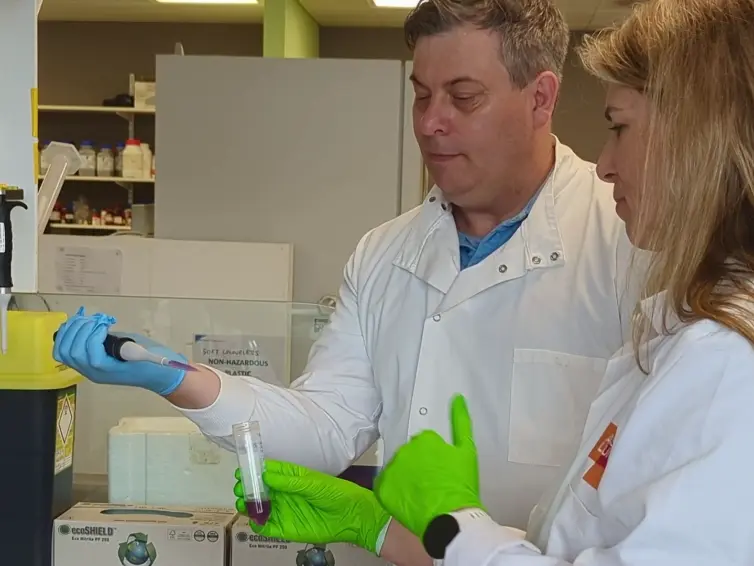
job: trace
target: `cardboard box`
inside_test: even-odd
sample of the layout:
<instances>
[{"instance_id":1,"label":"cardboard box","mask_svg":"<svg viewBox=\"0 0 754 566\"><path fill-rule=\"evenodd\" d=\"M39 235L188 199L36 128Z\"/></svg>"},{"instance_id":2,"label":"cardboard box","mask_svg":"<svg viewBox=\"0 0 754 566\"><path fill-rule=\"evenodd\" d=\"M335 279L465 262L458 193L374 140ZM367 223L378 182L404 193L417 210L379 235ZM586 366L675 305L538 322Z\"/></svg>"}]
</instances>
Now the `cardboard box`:
<instances>
[{"instance_id":1,"label":"cardboard box","mask_svg":"<svg viewBox=\"0 0 754 566\"><path fill-rule=\"evenodd\" d=\"M54 566L78 566L82 564L136 566L174 566L227 566L229 555L229 531L236 514L226 509L79 503L55 520L53 537L54 555Z\"/></svg>"},{"instance_id":2,"label":"cardboard box","mask_svg":"<svg viewBox=\"0 0 754 566\"><path fill-rule=\"evenodd\" d=\"M388 566L387 562L358 547L347 544L311 545L296 543L263 537L254 533L249 526L247 517L239 515L232 526L231 566Z\"/></svg>"},{"instance_id":3,"label":"cardboard box","mask_svg":"<svg viewBox=\"0 0 754 566\"><path fill-rule=\"evenodd\" d=\"M133 95L134 99L134 107L137 109L143 109L154 110L156 101L156 83L153 81L135 80L134 85L134 91Z\"/></svg>"}]
</instances>

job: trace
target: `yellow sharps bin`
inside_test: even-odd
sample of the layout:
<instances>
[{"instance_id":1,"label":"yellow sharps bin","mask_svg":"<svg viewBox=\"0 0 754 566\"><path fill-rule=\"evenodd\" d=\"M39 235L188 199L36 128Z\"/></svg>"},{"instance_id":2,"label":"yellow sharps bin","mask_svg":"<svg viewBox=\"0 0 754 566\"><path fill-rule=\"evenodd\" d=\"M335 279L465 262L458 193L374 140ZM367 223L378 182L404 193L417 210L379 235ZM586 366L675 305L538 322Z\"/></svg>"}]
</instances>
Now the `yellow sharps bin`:
<instances>
[{"instance_id":1,"label":"yellow sharps bin","mask_svg":"<svg viewBox=\"0 0 754 566\"><path fill-rule=\"evenodd\" d=\"M4 526L3 565L50 566L52 558L52 531L54 519L72 506L73 458L76 405L76 386L82 377L73 370L56 362L52 356L53 334L67 318L66 313L10 311L8 315L8 349L5 355L0 354L0 427L5 433L6 458L0 467L0 524Z\"/></svg>"}]
</instances>

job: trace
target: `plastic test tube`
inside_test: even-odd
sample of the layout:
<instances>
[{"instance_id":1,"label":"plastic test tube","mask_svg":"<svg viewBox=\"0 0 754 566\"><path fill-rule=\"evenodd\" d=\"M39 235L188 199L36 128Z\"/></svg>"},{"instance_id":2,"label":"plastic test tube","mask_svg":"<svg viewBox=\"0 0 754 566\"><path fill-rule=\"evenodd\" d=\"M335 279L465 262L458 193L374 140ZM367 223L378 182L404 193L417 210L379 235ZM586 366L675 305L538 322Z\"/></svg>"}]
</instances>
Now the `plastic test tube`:
<instances>
[{"instance_id":1,"label":"plastic test tube","mask_svg":"<svg viewBox=\"0 0 754 566\"><path fill-rule=\"evenodd\" d=\"M248 517L259 525L263 525L267 522L271 509L268 493L262 479L264 468L264 456L259 422L255 421L234 424L233 433L236 451L241 472L241 478Z\"/></svg>"}]
</instances>

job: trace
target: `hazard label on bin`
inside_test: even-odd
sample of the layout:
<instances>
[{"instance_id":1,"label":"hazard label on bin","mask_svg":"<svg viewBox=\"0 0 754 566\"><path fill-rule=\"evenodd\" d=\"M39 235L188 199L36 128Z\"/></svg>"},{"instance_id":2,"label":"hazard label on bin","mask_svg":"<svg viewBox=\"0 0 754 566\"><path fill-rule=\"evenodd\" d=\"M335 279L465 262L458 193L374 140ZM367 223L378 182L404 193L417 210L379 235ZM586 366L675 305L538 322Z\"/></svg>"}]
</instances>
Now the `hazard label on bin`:
<instances>
[{"instance_id":1,"label":"hazard label on bin","mask_svg":"<svg viewBox=\"0 0 754 566\"><path fill-rule=\"evenodd\" d=\"M74 432L75 408L76 401L75 397L75 393L59 393L57 401L56 436L55 471L55 475L72 466L73 460Z\"/></svg>"}]
</instances>

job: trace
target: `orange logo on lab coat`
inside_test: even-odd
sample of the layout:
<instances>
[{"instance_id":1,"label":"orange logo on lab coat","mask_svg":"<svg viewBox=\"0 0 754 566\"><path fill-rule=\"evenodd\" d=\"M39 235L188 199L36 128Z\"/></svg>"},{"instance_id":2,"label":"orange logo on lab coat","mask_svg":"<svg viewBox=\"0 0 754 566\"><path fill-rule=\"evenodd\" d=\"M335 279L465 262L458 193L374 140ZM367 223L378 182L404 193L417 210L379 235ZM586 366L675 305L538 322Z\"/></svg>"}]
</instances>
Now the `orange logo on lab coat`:
<instances>
[{"instance_id":1,"label":"orange logo on lab coat","mask_svg":"<svg viewBox=\"0 0 754 566\"><path fill-rule=\"evenodd\" d=\"M583 480L594 489L598 488L607 465L617 431L617 427L614 423L610 423L605 430L596 444L589 454L589 458L592 460L593 464L586 472L583 477Z\"/></svg>"}]
</instances>

